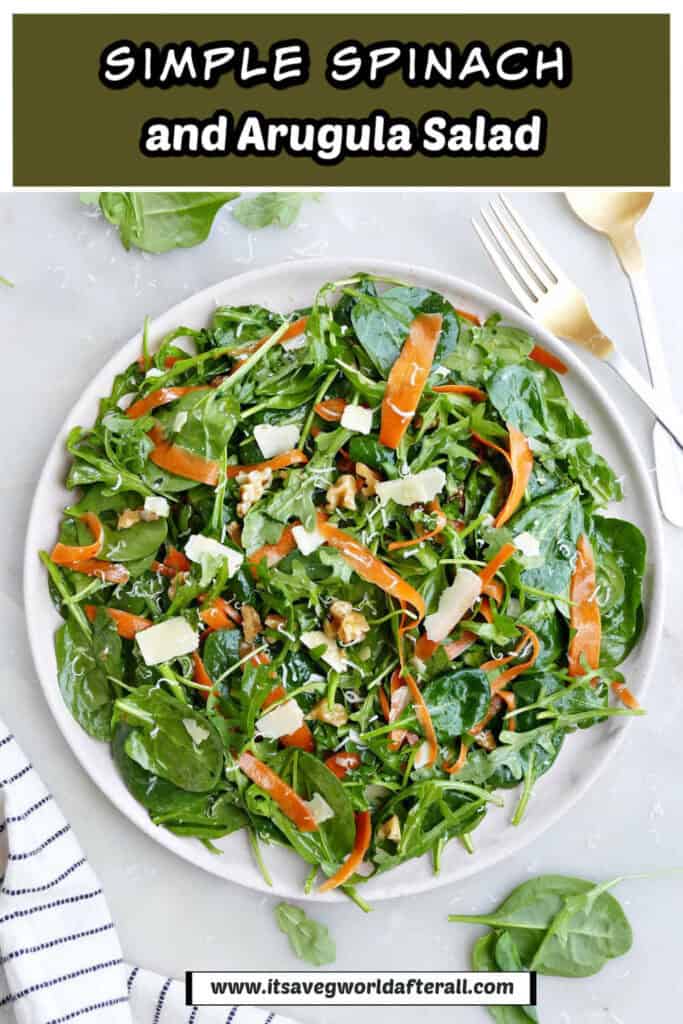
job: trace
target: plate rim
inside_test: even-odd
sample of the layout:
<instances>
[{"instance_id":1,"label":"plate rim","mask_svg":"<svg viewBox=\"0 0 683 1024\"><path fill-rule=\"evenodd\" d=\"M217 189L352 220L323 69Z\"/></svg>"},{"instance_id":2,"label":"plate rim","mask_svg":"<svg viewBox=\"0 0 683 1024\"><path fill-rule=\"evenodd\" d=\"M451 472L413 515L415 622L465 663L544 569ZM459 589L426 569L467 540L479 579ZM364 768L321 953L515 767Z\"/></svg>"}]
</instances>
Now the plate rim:
<instances>
[{"instance_id":1,"label":"plate rim","mask_svg":"<svg viewBox=\"0 0 683 1024\"><path fill-rule=\"evenodd\" d=\"M326 257L282 261L225 278L186 297L148 322L149 337L156 340L168 331L167 322L183 323L185 310L214 303L216 294L273 277L277 280L300 270L303 274L348 268L343 274L365 272L391 277L428 280L430 288L463 295L488 310L500 312L503 318L518 324L563 359L581 384L588 380L621 444L629 448L644 498L649 533L647 575L649 588L646 627L638 646L647 638L649 647L641 657L639 696L645 694L650 683L664 624L665 582L662 523L654 487L643 458L614 400L572 349L508 300L464 278L423 265L375 258ZM307 894L287 880L277 879L269 887L250 863L249 878L230 875L193 856L194 845L153 824L143 807L123 788L121 792L112 791L88 762L85 749L73 742L74 730L82 731L65 706L55 679L53 663L44 666L41 651L45 630L30 616L25 617L32 659L43 694L68 748L101 793L139 829L195 867L261 893L317 902L344 902L342 893ZM529 845L568 812L598 780L621 745L631 722L627 717L612 730L590 771L558 801L556 807L537 823L518 830L509 830L501 842L450 869L421 880L390 882L391 873L380 876L384 884L368 893L373 901L417 894L461 881L491 867ZM41 580L44 586L34 535L38 534L42 492L51 485L55 467L64 459L64 438L78 418L80 409L99 395L101 380L111 381L123 356L140 344L140 330L112 353L65 415L46 456L32 498L26 533L23 566L24 609L31 606L32 595ZM53 633L48 642L53 650Z\"/></svg>"}]
</instances>

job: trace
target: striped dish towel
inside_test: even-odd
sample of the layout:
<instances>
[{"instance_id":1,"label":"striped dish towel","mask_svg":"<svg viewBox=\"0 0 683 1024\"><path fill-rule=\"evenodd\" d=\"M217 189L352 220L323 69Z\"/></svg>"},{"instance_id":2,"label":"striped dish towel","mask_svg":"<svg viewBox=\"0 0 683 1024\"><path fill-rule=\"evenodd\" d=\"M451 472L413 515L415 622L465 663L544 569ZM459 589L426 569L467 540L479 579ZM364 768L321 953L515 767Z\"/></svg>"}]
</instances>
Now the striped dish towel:
<instances>
[{"instance_id":1,"label":"striped dish towel","mask_svg":"<svg viewBox=\"0 0 683 1024\"><path fill-rule=\"evenodd\" d=\"M99 882L84 856L76 838L58 806L12 736L0 720L0 863L4 869L0 891L0 1020L21 1024L226 1024L293 1024L286 1018L256 1008L197 1008L185 1006L184 987L177 981L125 964L114 924Z\"/></svg>"}]
</instances>

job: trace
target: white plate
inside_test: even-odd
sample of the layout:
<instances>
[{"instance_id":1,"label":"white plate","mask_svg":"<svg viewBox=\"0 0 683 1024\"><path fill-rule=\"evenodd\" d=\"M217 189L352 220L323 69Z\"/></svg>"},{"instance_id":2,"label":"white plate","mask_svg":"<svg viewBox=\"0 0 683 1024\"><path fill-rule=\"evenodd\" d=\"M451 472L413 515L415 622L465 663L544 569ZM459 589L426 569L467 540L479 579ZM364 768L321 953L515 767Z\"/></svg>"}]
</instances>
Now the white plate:
<instances>
[{"instance_id":1,"label":"white plate","mask_svg":"<svg viewBox=\"0 0 683 1024\"><path fill-rule=\"evenodd\" d=\"M149 329L152 347L177 325L199 328L208 325L217 304L260 304L282 312L309 305L317 288L326 281L342 279L363 270L431 288L446 295L454 304L483 316L498 310L507 322L529 331L547 348L558 353L571 369L564 382L570 398L592 426L596 447L625 479L626 498L614 513L637 523L647 536L649 554L645 593L646 624L644 634L624 670L633 691L642 698L654 662L662 625L662 544L658 507L645 465L614 404L580 359L511 304L463 280L419 267L383 261L318 259L281 264L228 279L187 299L156 320ZM87 772L111 801L142 830L182 857L218 876L266 892L302 899L302 883L308 867L291 851L272 846L263 851L275 885L268 889L254 863L243 832L219 841L224 855L210 854L197 840L178 837L151 823L145 810L126 790L111 760L109 747L90 738L75 722L63 702L57 685L53 635L61 621L52 605L37 550L52 547L60 514L69 497L63 483L68 465L63 442L75 424L87 426L96 418L99 397L109 392L114 375L126 368L140 352L140 335L130 340L87 386L54 442L39 481L28 526L24 573L25 605L33 610L27 622L33 656L48 704L67 742ZM484 823L474 833L476 853L470 857L455 840L446 849L439 877L433 875L430 858L412 860L362 887L363 897L374 900L418 892L457 881L496 863L526 845L567 811L599 776L624 735L625 719L612 719L603 725L569 737L552 771L537 783L523 825L513 828L508 822L518 796L515 791L507 792L505 809L491 808ZM341 900L343 896L333 893L314 899Z\"/></svg>"}]
</instances>

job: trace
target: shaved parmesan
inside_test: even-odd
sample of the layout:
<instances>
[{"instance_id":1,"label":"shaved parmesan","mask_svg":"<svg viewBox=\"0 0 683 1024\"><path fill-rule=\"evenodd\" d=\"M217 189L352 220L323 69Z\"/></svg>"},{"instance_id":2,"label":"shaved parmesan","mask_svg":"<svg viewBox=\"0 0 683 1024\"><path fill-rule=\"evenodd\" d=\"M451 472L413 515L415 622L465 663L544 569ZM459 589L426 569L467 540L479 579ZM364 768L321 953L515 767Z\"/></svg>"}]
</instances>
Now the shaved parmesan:
<instances>
[{"instance_id":1,"label":"shaved parmesan","mask_svg":"<svg viewBox=\"0 0 683 1024\"><path fill-rule=\"evenodd\" d=\"M376 491L381 505L385 505L389 500L393 500L397 504L405 506L432 501L443 488L446 482L446 474L440 469L435 467L394 480L377 482Z\"/></svg>"},{"instance_id":2,"label":"shaved parmesan","mask_svg":"<svg viewBox=\"0 0 683 1024\"><path fill-rule=\"evenodd\" d=\"M208 729L206 729L197 723L194 719L188 718L184 718L182 721L184 727L195 745L199 745L209 737L210 733Z\"/></svg>"},{"instance_id":3,"label":"shaved parmesan","mask_svg":"<svg viewBox=\"0 0 683 1024\"><path fill-rule=\"evenodd\" d=\"M316 791L310 801L304 801L316 823L320 824L334 817L334 811L323 797Z\"/></svg>"},{"instance_id":4,"label":"shaved parmesan","mask_svg":"<svg viewBox=\"0 0 683 1024\"><path fill-rule=\"evenodd\" d=\"M342 672L347 668L348 663L334 639L329 637L321 630L304 632L301 636L301 642L310 650L324 646L325 650L321 656L321 660L327 664L336 671Z\"/></svg>"},{"instance_id":5,"label":"shaved parmesan","mask_svg":"<svg viewBox=\"0 0 683 1024\"><path fill-rule=\"evenodd\" d=\"M366 435L371 434L373 415L372 410L363 406L351 404L347 404L343 411L340 423L343 428Z\"/></svg>"},{"instance_id":6,"label":"shaved parmesan","mask_svg":"<svg viewBox=\"0 0 683 1024\"><path fill-rule=\"evenodd\" d=\"M135 638L146 665L150 666L162 663L192 652L198 648L199 640L197 633L183 617L177 616L166 620L137 633Z\"/></svg>"},{"instance_id":7,"label":"shaved parmesan","mask_svg":"<svg viewBox=\"0 0 683 1024\"><path fill-rule=\"evenodd\" d=\"M176 414L173 421L172 430L176 433L180 432L185 425L188 419L188 412L182 411Z\"/></svg>"},{"instance_id":8,"label":"shaved parmesan","mask_svg":"<svg viewBox=\"0 0 683 1024\"><path fill-rule=\"evenodd\" d=\"M299 550L302 554L307 555L311 554L325 542L324 538L316 529L308 531L302 525L297 525L292 528L292 534Z\"/></svg>"},{"instance_id":9,"label":"shaved parmesan","mask_svg":"<svg viewBox=\"0 0 683 1024\"><path fill-rule=\"evenodd\" d=\"M299 427L295 425L281 425L259 424L254 429L254 437L265 459L272 458L296 447L300 434Z\"/></svg>"},{"instance_id":10,"label":"shaved parmesan","mask_svg":"<svg viewBox=\"0 0 683 1024\"><path fill-rule=\"evenodd\" d=\"M227 562L230 578L238 571L244 560L243 554L213 539L200 534L195 534L190 536L185 546L185 554L189 560L198 564L203 564L207 559Z\"/></svg>"},{"instance_id":11,"label":"shaved parmesan","mask_svg":"<svg viewBox=\"0 0 683 1024\"><path fill-rule=\"evenodd\" d=\"M145 379L152 379L165 376L165 371L162 370L155 367L151 367L145 374Z\"/></svg>"},{"instance_id":12,"label":"shaved parmesan","mask_svg":"<svg viewBox=\"0 0 683 1024\"><path fill-rule=\"evenodd\" d=\"M295 351L303 348L306 344L306 337L304 332L282 342L281 343L281 347L288 352Z\"/></svg>"},{"instance_id":13,"label":"shaved parmesan","mask_svg":"<svg viewBox=\"0 0 683 1024\"><path fill-rule=\"evenodd\" d=\"M417 749L415 758L413 763L415 768L418 769L425 767L428 763L430 758L430 746L426 741L421 743Z\"/></svg>"},{"instance_id":14,"label":"shaved parmesan","mask_svg":"<svg viewBox=\"0 0 683 1024\"><path fill-rule=\"evenodd\" d=\"M304 717L301 709L295 700L290 699L262 716L256 723L256 731L265 738L272 739L277 739L297 731L303 723Z\"/></svg>"},{"instance_id":15,"label":"shaved parmesan","mask_svg":"<svg viewBox=\"0 0 683 1024\"><path fill-rule=\"evenodd\" d=\"M466 613L470 610L481 593L482 586L480 577L469 569L461 568L458 572L453 584L444 590L440 597L437 611L426 617L424 621L426 635L429 640L437 643L443 641Z\"/></svg>"},{"instance_id":16,"label":"shaved parmesan","mask_svg":"<svg viewBox=\"0 0 683 1024\"><path fill-rule=\"evenodd\" d=\"M149 496L145 498L144 507L144 511L160 518L164 518L168 517L170 510L170 506L167 499L159 496Z\"/></svg>"},{"instance_id":17,"label":"shaved parmesan","mask_svg":"<svg viewBox=\"0 0 683 1024\"><path fill-rule=\"evenodd\" d=\"M513 538L513 542L523 556L532 558L540 556L540 544L538 539L528 531L524 531Z\"/></svg>"}]
</instances>

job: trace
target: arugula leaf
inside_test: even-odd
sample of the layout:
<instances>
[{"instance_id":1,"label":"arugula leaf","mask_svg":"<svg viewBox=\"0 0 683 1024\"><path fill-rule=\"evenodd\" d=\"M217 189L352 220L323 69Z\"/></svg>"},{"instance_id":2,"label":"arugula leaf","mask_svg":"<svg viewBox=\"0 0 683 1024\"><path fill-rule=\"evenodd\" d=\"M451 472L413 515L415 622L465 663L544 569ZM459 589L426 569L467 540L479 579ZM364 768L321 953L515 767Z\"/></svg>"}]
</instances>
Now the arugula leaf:
<instances>
[{"instance_id":1,"label":"arugula leaf","mask_svg":"<svg viewBox=\"0 0 683 1024\"><path fill-rule=\"evenodd\" d=\"M276 920L281 931L287 935L292 949L298 958L315 966L320 966L334 962L336 958L336 947L327 927L308 917L302 909L291 904L281 903L275 907Z\"/></svg>"},{"instance_id":2,"label":"arugula leaf","mask_svg":"<svg viewBox=\"0 0 683 1024\"><path fill-rule=\"evenodd\" d=\"M152 253L162 253L178 247L190 247L203 242L208 236L216 214L221 207L238 196L239 192L100 192L99 205L108 221L118 228L122 243L127 250L133 247Z\"/></svg>"},{"instance_id":3,"label":"arugula leaf","mask_svg":"<svg viewBox=\"0 0 683 1024\"><path fill-rule=\"evenodd\" d=\"M304 192L265 192L245 197L233 208L233 216L244 226L251 229L260 229L270 225L276 225L282 228L290 226L296 221L306 196Z\"/></svg>"}]
</instances>

